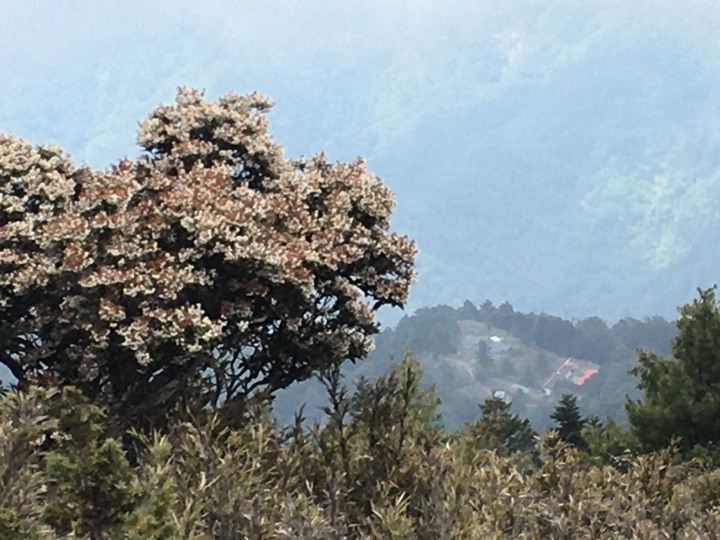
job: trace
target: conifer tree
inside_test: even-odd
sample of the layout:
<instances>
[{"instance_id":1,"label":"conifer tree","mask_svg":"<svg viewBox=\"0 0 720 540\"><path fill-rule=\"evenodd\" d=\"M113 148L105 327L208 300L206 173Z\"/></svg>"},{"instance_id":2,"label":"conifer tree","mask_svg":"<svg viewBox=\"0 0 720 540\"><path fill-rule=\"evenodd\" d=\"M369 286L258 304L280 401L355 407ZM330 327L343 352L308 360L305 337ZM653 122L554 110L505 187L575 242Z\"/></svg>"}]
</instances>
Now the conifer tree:
<instances>
[{"instance_id":1,"label":"conifer tree","mask_svg":"<svg viewBox=\"0 0 720 540\"><path fill-rule=\"evenodd\" d=\"M500 397L490 396L479 405L482 415L480 419L468 426L470 433L476 441L476 446L480 448L495 450L502 454L508 454L516 452L528 452L534 449L537 435L530 425L529 420L521 418L517 415L510 412L511 404Z\"/></svg>"},{"instance_id":2,"label":"conifer tree","mask_svg":"<svg viewBox=\"0 0 720 540\"><path fill-rule=\"evenodd\" d=\"M581 432L587 421L581 416L577 402L577 396L570 393L564 393L550 417L558 424L556 428L559 438L567 443L579 448L585 448L585 443Z\"/></svg>"},{"instance_id":3,"label":"conifer tree","mask_svg":"<svg viewBox=\"0 0 720 540\"><path fill-rule=\"evenodd\" d=\"M679 333L672 343L672 358L665 358L647 351L639 351L639 363L631 372L641 378L637 387L645 393L641 400L627 400L626 407L629 421L644 450L651 451L666 447L676 436L681 438L680 449L686 452L698 447L707 448L720 443L720 309L715 299L715 287L707 290L699 290L699 298L680 308L680 316L677 322Z\"/></svg>"}]
</instances>

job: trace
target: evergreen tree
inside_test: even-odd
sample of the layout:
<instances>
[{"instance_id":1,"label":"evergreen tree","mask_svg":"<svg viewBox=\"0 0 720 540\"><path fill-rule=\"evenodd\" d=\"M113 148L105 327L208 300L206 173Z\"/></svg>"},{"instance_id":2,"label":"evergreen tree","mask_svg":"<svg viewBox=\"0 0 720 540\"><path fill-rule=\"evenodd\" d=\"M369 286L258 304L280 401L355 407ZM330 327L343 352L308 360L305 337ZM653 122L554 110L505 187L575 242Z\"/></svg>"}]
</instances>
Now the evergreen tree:
<instances>
[{"instance_id":1,"label":"evergreen tree","mask_svg":"<svg viewBox=\"0 0 720 540\"><path fill-rule=\"evenodd\" d=\"M529 420L523 419L510 412L511 404L500 397L490 396L479 405L482 415L480 419L468 426L470 434L475 438L477 448L496 450L501 454L507 454L517 452L528 452L534 449L537 433L531 428Z\"/></svg>"},{"instance_id":2,"label":"evergreen tree","mask_svg":"<svg viewBox=\"0 0 720 540\"><path fill-rule=\"evenodd\" d=\"M676 437L681 437L680 450L687 452L697 447L708 448L720 442L720 309L715 299L715 287L707 290L699 290L699 298L680 308L680 317L677 322L679 333L672 343L672 358L668 359L647 351L639 351L639 363L631 372L641 378L638 387L645 394L640 401L628 400L626 406L629 421L644 450L651 451L666 447Z\"/></svg>"},{"instance_id":3,"label":"evergreen tree","mask_svg":"<svg viewBox=\"0 0 720 540\"><path fill-rule=\"evenodd\" d=\"M586 419L581 416L577 402L577 396L570 393L564 393L561 398L550 417L555 421L557 425L556 429L560 439L578 448L584 448L586 445L582 435L582 430L586 423Z\"/></svg>"},{"instance_id":4,"label":"evergreen tree","mask_svg":"<svg viewBox=\"0 0 720 540\"><path fill-rule=\"evenodd\" d=\"M479 312L477 308L474 303L469 300L465 300L463 304L457 311L458 320L478 320L479 316Z\"/></svg>"}]
</instances>

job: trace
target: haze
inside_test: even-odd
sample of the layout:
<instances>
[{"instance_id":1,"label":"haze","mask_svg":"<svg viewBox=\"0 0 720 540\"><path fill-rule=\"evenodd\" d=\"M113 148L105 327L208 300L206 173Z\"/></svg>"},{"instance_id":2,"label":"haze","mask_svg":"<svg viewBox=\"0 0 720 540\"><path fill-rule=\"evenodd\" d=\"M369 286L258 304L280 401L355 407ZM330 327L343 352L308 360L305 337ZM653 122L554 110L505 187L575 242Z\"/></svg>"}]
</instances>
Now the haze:
<instances>
[{"instance_id":1,"label":"haze","mask_svg":"<svg viewBox=\"0 0 720 540\"><path fill-rule=\"evenodd\" d=\"M717 281L720 183L720 11L713 1L430 2L426 1L303 2L14 2L0 0L0 129L42 143L57 142L79 162L102 168L138 151L134 144L136 124L159 103L171 101L179 84L205 88L210 96L256 90L275 99L271 130L290 156L324 151L331 160L348 160L360 154L396 193L394 228L418 241L418 278L408 307L508 300L517 308L573 317L674 316L675 308ZM384 312L383 321L393 321L398 315Z\"/></svg>"}]
</instances>

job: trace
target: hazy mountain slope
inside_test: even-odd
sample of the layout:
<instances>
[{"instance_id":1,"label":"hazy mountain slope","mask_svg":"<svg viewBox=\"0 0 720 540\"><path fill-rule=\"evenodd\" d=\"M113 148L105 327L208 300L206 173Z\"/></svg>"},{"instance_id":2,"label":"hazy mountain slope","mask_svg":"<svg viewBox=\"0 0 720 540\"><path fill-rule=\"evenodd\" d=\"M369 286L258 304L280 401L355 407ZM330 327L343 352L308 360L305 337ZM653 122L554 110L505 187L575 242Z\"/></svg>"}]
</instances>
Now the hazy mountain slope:
<instances>
[{"instance_id":1,"label":"hazy mountain slope","mask_svg":"<svg viewBox=\"0 0 720 540\"><path fill-rule=\"evenodd\" d=\"M421 249L419 282L412 300L417 304L460 301L467 296L492 295L526 308L583 316L592 313L609 318L652 313L672 314L675 306L689 299L696 287L717 281L715 265L720 253L716 237L720 223L715 209L720 201L720 48L709 32L718 16L699 21L697 13L667 2L653 10L647 3L632 4L611 2L602 7L569 9L565 2L512 13L513 19L497 17L476 23L485 31L453 35L447 40L464 53L463 61L432 71L433 50L416 54L419 66L405 71L429 77L428 95L407 94L416 86L406 85L402 73L390 89L406 99L396 98L388 122L409 115L401 140L380 144L392 177L413 179L400 186L398 215L414 233Z\"/></svg>"},{"instance_id":2,"label":"hazy mountain slope","mask_svg":"<svg viewBox=\"0 0 720 540\"><path fill-rule=\"evenodd\" d=\"M271 13L259 2L176 2L172 6L142 6L143 17L109 4L73 11L52 3L16 4L0 22L0 91L0 128L44 142L58 142L79 160L101 167L137 149L132 146L136 122L160 101L170 101L178 84L206 87L210 95L257 89L276 100L271 129L291 156L325 150L329 158L347 160L360 153L398 195L394 225L417 240L419 280L411 296L410 308L484 297L507 299L520 308L581 318L593 314L609 319L658 313L668 317L700 287L718 281L720 176L720 12L713 0L655 0L588 2L572 0L444 3L396 0L385 3L352 2L328 6L328 2L310 1Z\"/></svg>"},{"instance_id":3,"label":"hazy mountain slope","mask_svg":"<svg viewBox=\"0 0 720 540\"><path fill-rule=\"evenodd\" d=\"M627 395L637 396L636 381L627 371L636 363L636 348L644 348L668 356L670 352L670 342L677 331L673 324L659 317L641 320L626 318L609 327L599 318L593 317L573 322L549 315L517 312L507 302L497 307L488 302L478 306L466 301L460 308L437 306L419 310L411 316L401 319L394 328L385 330L376 337L376 350L364 361L343 366L347 382L351 384L359 376L373 377L384 373L392 361L401 359L407 349L422 363L425 384L434 384L442 403L440 409L445 424L452 428L475 419L478 414L477 404L496 391L512 402L514 412L530 419L538 430L552 423L549 417L562 392L571 392L579 396L584 415L609 416L623 423L625 417L624 404ZM324 393L319 383L309 381L292 387L279 394L275 404L276 415L284 422L290 421L300 404L306 403L306 413L310 418L317 417L319 408L324 404Z\"/></svg>"}]
</instances>

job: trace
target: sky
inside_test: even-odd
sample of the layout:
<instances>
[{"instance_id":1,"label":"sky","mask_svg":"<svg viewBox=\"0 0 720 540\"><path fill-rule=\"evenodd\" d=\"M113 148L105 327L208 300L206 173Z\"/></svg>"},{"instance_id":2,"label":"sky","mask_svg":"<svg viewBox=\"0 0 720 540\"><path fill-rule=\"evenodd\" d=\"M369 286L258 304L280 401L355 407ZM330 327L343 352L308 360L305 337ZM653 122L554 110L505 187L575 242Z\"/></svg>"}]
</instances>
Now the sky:
<instances>
[{"instance_id":1,"label":"sky","mask_svg":"<svg viewBox=\"0 0 720 540\"><path fill-rule=\"evenodd\" d=\"M206 89L209 97L256 90L274 99L270 130L289 156L324 151L331 160L350 160L361 154L397 195L393 228L419 241L418 280L408 307L475 300L509 301L518 307L574 317L598 314L609 319L658 313L668 316L696 290L716 280L717 248L707 246L719 231L713 214L720 195L720 11L713 0L640 0L456 1L202 1L0 1L0 130L40 143L59 143L77 162L104 168L125 156L136 156L136 124L160 103L171 102L179 85Z\"/></svg>"}]
</instances>

